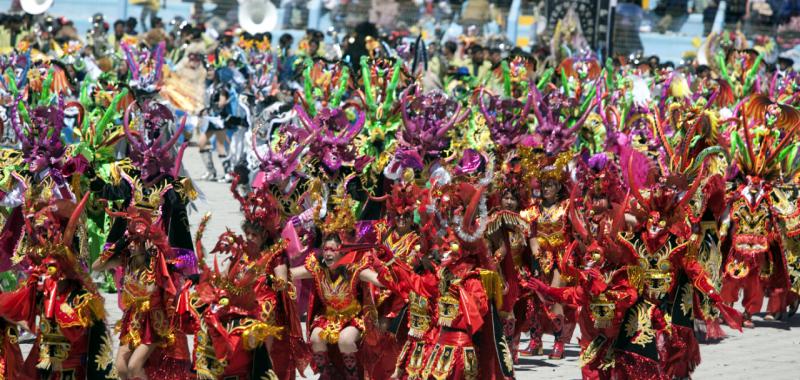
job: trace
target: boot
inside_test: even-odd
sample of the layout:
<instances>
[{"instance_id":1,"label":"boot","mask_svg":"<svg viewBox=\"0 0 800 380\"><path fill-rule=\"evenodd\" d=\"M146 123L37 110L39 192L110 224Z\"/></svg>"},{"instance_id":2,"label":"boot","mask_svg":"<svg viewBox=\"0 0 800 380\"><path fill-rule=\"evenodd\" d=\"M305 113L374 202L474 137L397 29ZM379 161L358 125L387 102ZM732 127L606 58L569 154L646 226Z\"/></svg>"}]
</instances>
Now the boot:
<instances>
[{"instance_id":1,"label":"boot","mask_svg":"<svg viewBox=\"0 0 800 380\"><path fill-rule=\"evenodd\" d=\"M319 380L332 380L331 366L327 352L313 352L313 360L316 367L320 375Z\"/></svg>"},{"instance_id":2,"label":"boot","mask_svg":"<svg viewBox=\"0 0 800 380\"><path fill-rule=\"evenodd\" d=\"M200 153L201 160L202 160L206 168L206 173L200 178L204 180L212 181L216 180L217 175L216 170L214 166L212 154L211 150L202 150L198 153Z\"/></svg>"},{"instance_id":3,"label":"boot","mask_svg":"<svg viewBox=\"0 0 800 380\"><path fill-rule=\"evenodd\" d=\"M344 363L345 369L345 380L359 380L358 373L358 362L356 357L356 353L342 353L342 358Z\"/></svg>"},{"instance_id":4,"label":"boot","mask_svg":"<svg viewBox=\"0 0 800 380\"><path fill-rule=\"evenodd\" d=\"M559 340L554 341L554 345L552 350L548 357L549 359L554 360L559 360L564 358L564 343Z\"/></svg>"},{"instance_id":5,"label":"boot","mask_svg":"<svg viewBox=\"0 0 800 380\"><path fill-rule=\"evenodd\" d=\"M800 298L795 298L790 304L788 310L787 317L790 318L794 316L797 312L799 307L800 307Z\"/></svg>"},{"instance_id":6,"label":"boot","mask_svg":"<svg viewBox=\"0 0 800 380\"><path fill-rule=\"evenodd\" d=\"M232 172L232 166L230 161L226 155L218 155L219 160L221 161L222 165L223 174L219 176L218 182L223 183L228 183L232 181L232 177L230 173Z\"/></svg>"},{"instance_id":7,"label":"boot","mask_svg":"<svg viewBox=\"0 0 800 380\"><path fill-rule=\"evenodd\" d=\"M519 351L519 354L525 356L539 356L543 354L543 349L541 339L541 337L532 334L529 343L528 347Z\"/></svg>"},{"instance_id":8,"label":"boot","mask_svg":"<svg viewBox=\"0 0 800 380\"><path fill-rule=\"evenodd\" d=\"M754 324L752 320L752 316L748 313L747 312L743 313L743 321L742 326L746 328L754 328Z\"/></svg>"}]
</instances>

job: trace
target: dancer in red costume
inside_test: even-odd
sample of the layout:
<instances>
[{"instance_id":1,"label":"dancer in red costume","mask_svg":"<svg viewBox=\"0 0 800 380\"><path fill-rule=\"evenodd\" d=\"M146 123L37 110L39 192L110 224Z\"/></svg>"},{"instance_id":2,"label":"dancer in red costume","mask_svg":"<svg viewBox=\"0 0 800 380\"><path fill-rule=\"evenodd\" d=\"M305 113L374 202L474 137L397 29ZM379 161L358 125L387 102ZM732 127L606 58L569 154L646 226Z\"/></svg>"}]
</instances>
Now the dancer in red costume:
<instances>
[{"instance_id":1,"label":"dancer in red costume","mask_svg":"<svg viewBox=\"0 0 800 380\"><path fill-rule=\"evenodd\" d=\"M494 210L489 217L486 232L487 242L494 257L498 262L498 271L503 277L505 291L500 315L503 321L506 339L511 345L512 354L516 363L521 332L530 331L534 305L531 292L519 284L532 276L533 264L529 246L530 230L530 223L519 214L520 210L527 207L522 203L530 199L528 186L522 176L522 169L518 159L514 158L504 164L497 185L498 189L493 196Z\"/></svg>"},{"instance_id":2,"label":"dancer in red costume","mask_svg":"<svg viewBox=\"0 0 800 380\"><path fill-rule=\"evenodd\" d=\"M311 360L311 353L303 339L303 335L297 310L297 294L294 285L288 281L288 264L290 260L290 251L296 254L301 250L298 238L291 223L284 225L284 220L280 206L266 185L256 188L245 196L240 195L238 188L239 180L238 175L231 184L231 191L239 203L245 219L242 226L246 238L245 253L239 256L237 265L244 267L253 267L258 261L259 273L259 280L255 288L260 300L269 300L271 309L267 323L279 327L284 331L281 335L267 337L266 346L269 351L273 369L278 379L295 379L297 372L303 373Z\"/></svg>"},{"instance_id":3,"label":"dancer in red costume","mask_svg":"<svg viewBox=\"0 0 800 380\"><path fill-rule=\"evenodd\" d=\"M800 235L800 219L795 211L796 205L789 202L787 194L779 185L789 173L784 173L784 164L778 159L780 149L796 139L797 125L800 121L800 113L788 106L775 103L764 95L755 95L745 100L738 116L733 122L742 132L732 132L732 143L736 148L734 157L738 171L735 190L729 194L729 212L725 217L721 231L723 238L729 239L726 245L729 249L724 265L722 296L727 303L737 302L741 289L745 316L745 327L753 327L751 316L761 311L765 293L771 297L767 309L771 319L782 314L786 311L791 291L789 270L787 266L785 239ZM753 124L763 127L756 130Z\"/></svg>"},{"instance_id":4,"label":"dancer in red costume","mask_svg":"<svg viewBox=\"0 0 800 380\"><path fill-rule=\"evenodd\" d=\"M529 242L535 262L535 276L555 287L568 285L560 275L558 264L569 242L569 230L567 214L569 202L566 196L566 168L572 157L571 153L565 152L553 157L538 153L527 148L522 155L523 167L533 168L528 175L538 180L541 192L541 201L522 211L520 215L531 223L531 237ZM575 324L575 309L558 304L539 304L534 307L537 311L534 316L529 347L520 353L529 355L542 354L541 336L546 330L555 335L554 346L548 358L561 360L564 356L564 345L571 339Z\"/></svg>"},{"instance_id":5,"label":"dancer in red costume","mask_svg":"<svg viewBox=\"0 0 800 380\"><path fill-rule=\"evenodd\" d=\"M388 271L399 270L410 270L420 265L420 253L423 243L419 228L414 219L417 202L420 198L421 190L415 184L398 182L392 185L390 194L380 197L373 197L373 201L385 201L386 216L375 224L378 240L382 242L383 249L377 251L377 258L386 264ZM374 289L373 296L377 301L378 325L379 329L376 334L375 346L368 349L376 355L369 358L368 370L371 378L388 378L392 376L398 379L401 375L396 372L398 362L407 362L409 353L407 347L411 341L417 341L424 333L417 330L409 331L407 318L414 318L408 314L417 312L411 307L408 290L396 289ZM389 286L393 280L383 284ZM411 369L414 374L420 371Z\"/></svg>"},{"instance_id":6,"label":"dancer in red costume","mask_svg":"<svg viewBox=\"0 0 800 380\"><path fill-rule=\"evenodd\" d=\"M167 263L166 255L171 252L167 238L160 226L153 223L154 215L149 211L132 206L124 213L110 213L116 217L123 217L128 220L126 233L124 239L109 247L93 265L93 270L102 271L122 265L124 269L122 288L123 317L118 323L116 329L120 336L120 347L116 357L115 365L120 378L135 380L153 378L181 379L188 375L188 361L176 360L172 352L179 353L186 350L184 341L178 341L172 324L176 291Z\"/></svg>"},{"instance_id":7,"label":"dancer in red costume","mask_svg":"<svg viewBox=\"0 0 800 380\"><path fill-rule=\"evenodd\" d=\"M314 292L310 303L308 322L308 337L310 341L315 365L322 379L331 379L342 378L349 380L362 379L365 363L358 361L359 343L368 331L367 324L374 325L376 321L370 291L363 285L368 284L378 287L383 287L377 272L370 267L373 260L369 252L349 250L344 244L356 225L352 210L352 200L344 194L344 185L334 197L336 203L322 224L323 236L320 253L309 255L304 266L290 269L291 280L310 278L315 284ZM330 345L336 348L331 356Z\"/></svg>"},{"instance_id":8,"label":"dancer in red costume","mask_svg":"<svg viewBox=\"0 0 800 380\"><path fill-rule=\"evenodd\" d=\"M422 379L501 379L513 377L513 360L503 330L503 324L498 312L502 306L503 283L499 274L487 268L496 268L496 263L490 258L484 237L488 219L486 201L482 186L476 186L463 182L433 188L426 208L431 222L435 222L442 237L437 239L436 250L441 253L441 265L437 270L435 284L431 278L413 276L404 282L415 284L411 289L436 304L432 321L436 323L437 334L424 366ZM474 344L474 337L484 343L479 347Z\"/></svg>"},{"instance_id":9,"label":"dancer in red costume","mask_svg":"<svg viewBox=\"0 0 800 380\"><path fill-rule=\"evenodd\" d=\"M265 297L263 292L253 291L267 267L266 262L273 258L267 255L256 261L249 261L245 258L247 246L243 238L228 231L221 235L211 254L228 254L231 262L226 274L221 272L215 255L213 270L199 256L203 275L193 294L187 286L181 293L177 308L181 326L186 332L195 336L194 353L194 368L199 379L235 379L240 380L277 379L267 347L268 340L282 335L284 328L275 325L276 297ZM205 220L197 236L196 252L204 252L200 243Z\"/></svg>"},{"instance_id":10,"label":"dancer in red costume","mask_svg":"<svg viewBox=\"0 0 800 380\"><path fill-rule=\"evenodd\" d=\"M687 203L699 186L702 177L700 173L690 185L683 174L666 173L655 182L649 185L646 194L640 191L632 167L630 165L628 175L631 194L637 199L636 208L629 211L637 217L637 224L631 233L620 233L617 240L626 254L637 258L638 265L629 266L629 276L634 281L642 281L642 290L639 301L630 309L626 318L626 328L617 339L616 348L630 354L621 356L616 362L634 372L642 361L659 363L662 370L658 375L662 378L688 378L700 362L699 346L694 333L693 293L698 290L715 303L728 323L736 329L740 326L741 316L731 308L725 305L696 256L699 242L692 233L687 217L688 210ZM645 323L634 322L634 318L649 321ZM699 165L702 174L702 161Z\"/></svg>"},{"instance_id":11,"label":"dancer in red costume","mask_svg":"<svg viewBox=\"0 0 800 380\"><path fill-rule=\"evenodd\" d=\"M53 200L46 203L37 203L36 198L30 199L26 220L26 244L22 252L32 265L30 276L25 284L18 290L0 295L0 317L24 325L38 336L23 368L21 363L22 357L16 344L16 329L6 325L3 338L4 373L8 379L33 379L54 380L77 379L110 379L112 368L111 340L105 328L103 300L91 280L85 273L75 253L81 249L73 238L78 227L78 220L88 198L86 195L78 205L66 200Z\"/></svg>"}]
</instances>

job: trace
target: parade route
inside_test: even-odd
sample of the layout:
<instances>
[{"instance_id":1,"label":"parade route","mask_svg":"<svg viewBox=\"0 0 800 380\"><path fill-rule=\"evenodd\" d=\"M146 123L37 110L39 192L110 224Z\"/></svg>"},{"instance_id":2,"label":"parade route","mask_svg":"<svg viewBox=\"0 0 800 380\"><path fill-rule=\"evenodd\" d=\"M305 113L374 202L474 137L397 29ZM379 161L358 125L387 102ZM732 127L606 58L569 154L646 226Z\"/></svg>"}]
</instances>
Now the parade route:
<instances>
[{"instance_id":1,"label":"parade route","mask_svg":"<svg viewBox=\"0 0 800 380\"><path fill-rule=\"evenodd\" d=\"M800 316L796 315L789 323L762 320L764 315L758 315L753 319L757 328L740 333L724 327L729 337L718 343L701 345L702 362L694 374L693 379L724 379L728 380L743 379L800 380ZM204 238L205 246L209 247L226 228L239 232L241 220L238 203L229 194L230 184L196 181L206 199L197 203L198 210L190 213L190 222L194 231L201 216L206 212L212 212L212 217ZM576 330L573 343L566 346L566 358L562 360L550 360L545 356L521 357L516 369L516 376L518 380L580 379L579 348L576 343L580 332ZM196 148L188 148L184 158L184 165L193 178L199 177L203 170ZM109 327L123 315L117 305L116 294L104 294ZM545 335L545 355L552 344L552 336ZM30 344L23 344L23 351L26 356L30 348ZM315 379L309 370L306 378ZM118 334L112 334L116 343Z\"/></svg>"},{"instance_id":2,"label":"parade route","mask_svg":"<svg viewBox=\"0 0 800 380\"><path fill-rule=\"evenodd\" d=\"M701 344L702 362L694 374L693 379L758 379L785 380L800 379L800 315L796 315L789 323L763 321L763 314L753 318L757 328L740 333L724 327L730 337L717 344ZM199 187L205 195L206 201L197 203L199 212L191 212L190 219L193 230L203 213L209 211L213 214L204 238L205 244L208 248L227 227L235 231L240 231L241 215L238 204L229 194L229 184L196 181ZM579 348L576 343L580 332L576 330L573 344L567 346L565 360L549 360L546 356L532 357L522 357L516 367L517 379L523 380L562 379L580 379ZM199 177L204 171L196 148L188 148L184 160L184 166L193 178ZM119 317L120 313L113 300L107 299L106 304L110 315ZM545 354L552 345L552 336L545 336Z\"/></svg>"},{"instance_id":3,"label":"parade route","mask_svg":"<svg viewBox=\"0 0 800 380\"><path fill-rule=\"evenodd\" d=\"M720 379L743 379L800 380L800 315L796 315L789 323L763 321L763 314L753 318L757 328L740 333L723 326L729 337L718 344L701 344L702 362L694 374L693 379L705 380ZM238 204L229 194L230 184L199 181L195 182L206 196L206 202L197 202L198 212L192 212L190 216L193 232L202 214L208 211L212 212L212 217L204 238L206 248L212 245L218 235L224 231L226 227L240 232L241 215ZM576 341L580 333L576 328L573 344L567 346L565 360L549 360L546 356L522 357L516 368L517 379L523 380L564 379L580 379L579 348ZM184 166L193 178L199 177L204 171L196 148L188 148L184 158ZM115 304L107 299L106 304L111 315L121 316ZM552 346L552 336L544 336L546 353Z\"/></svg>"}]
</instances>

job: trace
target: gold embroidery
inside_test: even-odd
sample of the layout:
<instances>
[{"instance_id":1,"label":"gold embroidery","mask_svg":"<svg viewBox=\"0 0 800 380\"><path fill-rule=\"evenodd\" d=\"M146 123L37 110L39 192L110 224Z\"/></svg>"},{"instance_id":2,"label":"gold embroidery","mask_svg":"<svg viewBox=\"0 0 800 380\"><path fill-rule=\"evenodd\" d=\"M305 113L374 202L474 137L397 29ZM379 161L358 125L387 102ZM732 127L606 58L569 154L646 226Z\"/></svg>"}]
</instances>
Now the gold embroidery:
<instances>
[{"instance_id":1,"label":"gold embroidery","mask_svg":"<svg viewBox=\"0 0 800 380\"><path fill-rule=\"evenodd\" d=\"M213 344L207 333L207 327L205 323L201 322L200 328L195 335L196 344L195 349L195 368L198 379L205 380L216 380L223 374L228 361L218 359L214 349Z\"/></svg>"},{"instance_id":2,"label":"gold embroidery","mask_svg":"<svg viewBox=\"0 0 800 380\"><path fill-rule=\"evenodd\" d=\"M446 379L452 370L453 361L456 347L449 345L444 345L438 356L434 358L434 368L431 374L436 380L442 380ZM467 365L466 360L464 360L465 368Z\"/></svg>"},{"instance_id":3,"label":"gold embroidery","mask_svg":"<svg viewBox=\"0 0 800 380\"><path fill-rule=\"evenodd\" d=\"M413 352L407 366L408 379L414 379L418 378L423 369L425 349L425 343L421 342L415 342Z\"/></svg>"},{"instance_id":4,"label":"gold embroidery","mask_svg":"<svg viewBox=\"0 0 800 380\"><path fill-rule=\"evenodd\" d=\"M428 361L423 372L422 378L429 379L431 375L433 366L439 353L441 346L437 343L433 349L428 357Z\"/></svg>"},{"instance_id":5,"label":"gold embroidery","mask_svg":"<svg viewBox=\"0 0 800 380\"><path fill-rule=\"evenodd\" d=\"M582 367L587 365L595 360L597 355L602 347L602 344L607 340L601 335L592 340L588 346L583 350L581 352L579 358L581 368Z\"/></svg>"},{"instance_id":6,"label":"gold embroidery","mask_svg":"<svg viewBox=\"0 0 800 380\"><path fill-rule=\"evenodd\" d=\"M114 356L112 350L113 345L110 338L108 334L104 334L99 351L95 358L96 367L98 371L103 371L109 368L113 364Z\"/></svg>"},{"instance_id":7,"label":"gold embroidery","mask_svg":"<svg viewBox=\"0 0 800 380\"><path fill-rule=\"evenodd\" d=\"M600 295L592 300L590 304L590 308L591 314L595 327L600 328L607 328L611 326L615 313L616 305L608 300L606 293L601 293Z\"/></svg>"},{"instance_id":8,"label":"gold embroidery","mask_svg":"<svg viewBox=\"0 0 800 380\"><path fill-rule=\"evenodd\" d=\"M457 317L459 313L459 307L460 303L458 299L449 294L443 295L445 296L440 296L437 304L438 310L438 324L441 326L450 327Z\"/></svg>"},{"instance_id":9,"label":"gold embroidery","mask_svg":"<svg viewBox=\"0 0 800 380\"><path fill-rule=\"evenodd\" d=\"M681 303L680 307L683 314L687 316L692 316L693 304L693 300L694 288L691 283L688 283L683 285L683 294L680 301Z\"/></svg>"},{"instance_id":10,"label":"gold embroidery","mask_svg":"<svg viewBox=\"0 0 800 380\"><path fill-rule=\"evenodd\" d=\"M414 292L409 293L409 312L410 316L409 327L409 335L418 338L422 338L429 329L430 327L431 318L429 314L429 306L427 298L421 296Z\"/></svg>"},{"instance_id":11,"label":"gold embroidery","mask_svg":"<svg viewBox=\"0 0 800 380\"><path fill-rule=\"evenodd\" d=\"M631 338L631 343L644 347L648 344L653 342L656 333L652 325L652 314L654 305L647 301L645 301L635 306L633 310L634 315L628 319L625 325L625 332L627 337Z\"/></svg>"}]
</instances>

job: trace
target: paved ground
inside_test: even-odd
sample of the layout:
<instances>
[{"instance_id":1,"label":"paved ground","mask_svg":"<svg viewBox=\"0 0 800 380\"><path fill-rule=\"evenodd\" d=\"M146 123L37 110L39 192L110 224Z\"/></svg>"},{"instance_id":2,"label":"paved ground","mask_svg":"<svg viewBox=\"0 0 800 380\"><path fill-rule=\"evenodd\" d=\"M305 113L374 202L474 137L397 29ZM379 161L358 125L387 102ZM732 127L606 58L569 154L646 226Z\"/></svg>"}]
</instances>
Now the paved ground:
<instances>
[{"instance_id":1,"label":"paved ground","mask_svg":"<svg viewBox=\"0 0 800 380\"><path fill-rule=\"evenodd\" d=\"M796 316L788 323L763 321L758 315L755 319L757 328L740 333L726 329L730 336L720 343L701 346L703 361L695 373L694 379L748 379L793 380L800 379L800 316ZM197 184L205 195L205 201L197 202L197 211L191 213L190 220L194 229L202 214L210 210L213 214L204 242L207 247L211 246L218 235L228 228L238 231L241 220L238 203L230 196L228 184L222 184L198 181ZM548 360L544 357L522 358L517 370L517 379L580 379L578 363L578 346L568 345L566 359L559 361ZM184 164L192 177L197 178L202 175L203 169L196 148L189 148L185 155ZM116 304L116 295L106 295L106 308L113 323L122 315ZM552 337L545 337L545 346L548 350L552 345ZM26 352L30 346L25 344Z\"/></svg>"}]
</instances>

